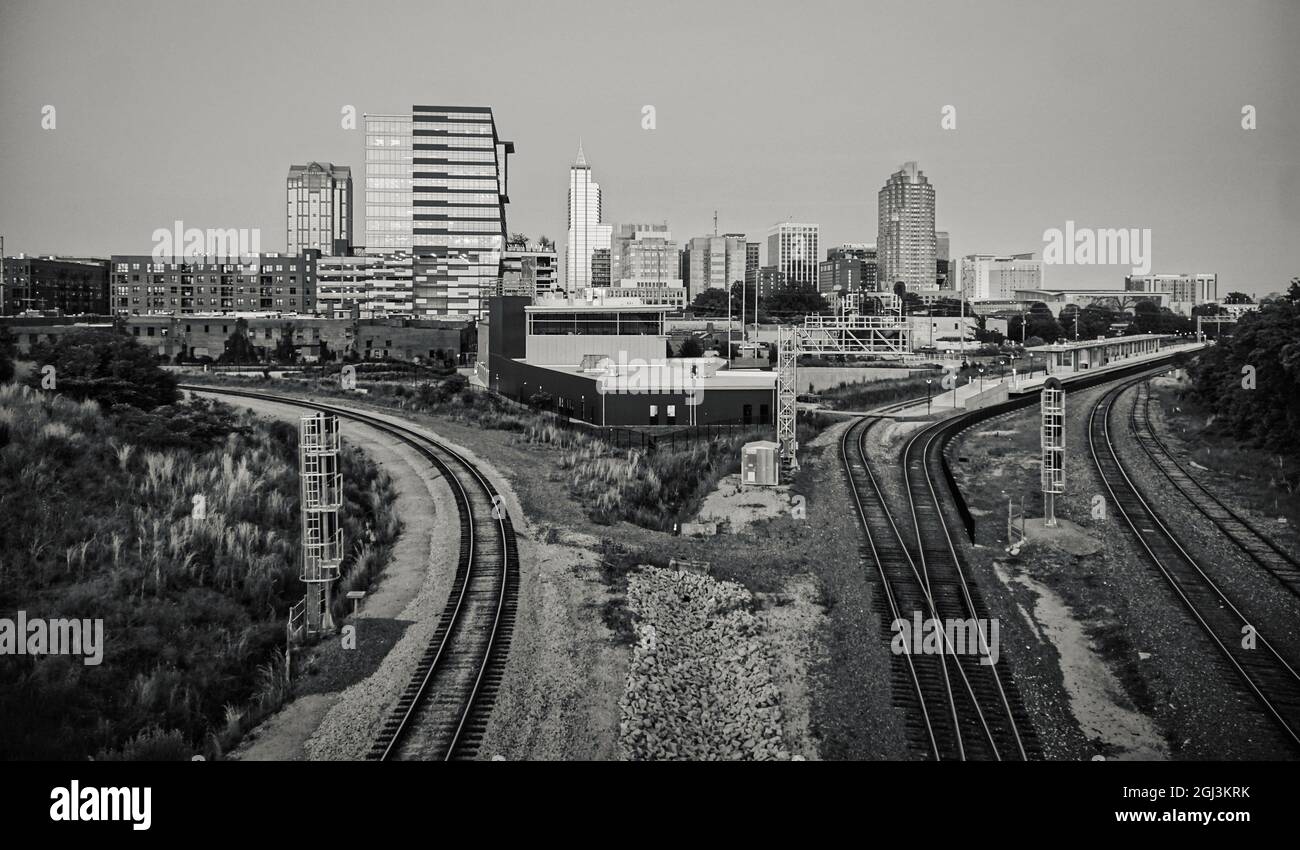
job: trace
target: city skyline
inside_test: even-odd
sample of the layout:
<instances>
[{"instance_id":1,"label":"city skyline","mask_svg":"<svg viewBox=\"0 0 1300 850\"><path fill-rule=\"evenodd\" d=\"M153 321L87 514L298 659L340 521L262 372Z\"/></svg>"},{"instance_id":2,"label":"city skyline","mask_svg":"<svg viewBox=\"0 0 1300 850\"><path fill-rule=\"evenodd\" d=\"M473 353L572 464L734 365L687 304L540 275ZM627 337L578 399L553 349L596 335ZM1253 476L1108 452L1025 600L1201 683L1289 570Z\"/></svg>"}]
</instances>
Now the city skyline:
<instances>
[{"instance_id":1,"label":"city skyline","mask_svg":"<svg viewBox=\"0 0 1300 850\"><path fill-rule=\"evenodd\" d=\"M890 3L866 11L847 4L810 4L807 31L826 41L804 73L819 81L803 104L814 122L773 120L759 91L791 91L779 58L807 45L781 46L773 63L759 51L739 51L714 78L740 93L722 104L688 95L685 84L707 70L691 53L697 38L771 27L779 13L754 9L749 23L737 23L725 4L698 11L697 32L650 61L623 47L594 45L601 58L618 57L646 75L630 87L621 73L588 81L593 95L571 101L543 94L571 75L575 58L556 50L550 63L529 72L525 86L512 63L476 63L474 76L444 74L467 64L471 47L451 44L437 56L386 49L384 69L367 67L379 35L360 30L350 49L288 105L258 85L297 61L294 48L232 64L218 33L195 32L181 46L162 38L169 21L193 7L183 3L101 7L11 3L0 10L3 73L0 177L10 201L0 212L7 253L87 255L146 252L152 231L180 218L199 227L259 227L265 250L280 250L284 171L294 162L321 161L362 168L362 114L433 102L481 103L493 107L503 137L518 142L507 228L564 241L564 170L580 137L598 163L610 194L603 215L610 222L669 220L682 235L710 233L716 208L722 230L760 238L778 220L817 221L824 245L870 241L876 230L875 193L899 162L917 160L942 192L937 226L952 233L952 255L1042 251L1042 231L1068 219L1090 227L1151 227L1155 272L1216 270L1223 289L1261 293L1282 289L1295 268L1279 249L1300 222L1300 157L1291 141L1300 134L1296 93L1285 85L1300 67L1284 36L1300 11L1283 3L1062 6L932 4L927 11ZM852 16L889 28L932 25L921 68L905 84L881 82L903 48L887 43L854 67L834 57ZM537 9L483 6L434 10L390 3L393 14L463 26L503 16L501 54L562 26L564 3ZM1196 58L1202 81L1194 91L1167 75L1145 75L1121 59L1167 37L1166 22L1177 8L1179 46ZM229 15L248 13L307 50L312 34L289 25L300 17L338 20L358 11L351 4L231 5ZM89 77L71 59L129 35L156 43L149 67L126 58ZM961 40L962 21L1025 35L1021 57L990 56ZM1122 288L1125 267L1045 267L1045 285ZM596 27L628 16L630 38L661 44L661 13L614 7L583 11ZM418 25L389 34L397 45L418 42ZM1242 129L1241 109L1248 104L1258 112L1258 130ZM179 109L196 91L210 104L206 111ZM354 108L357 130L340 127L340 110ZM944 106L955 106L956 129L941 129ZM56 108L56 129L41 128L46 105ZM34 37L45 28L60 28L57 44ZM1132 24L1117 32L1104 6ZM1231 23L1236 38L1222 43L1217 34ZM644 129L646 105L653 106L654 129ZM1031 58L1042 73L1017 73ZM96 148L94 161L75 153Z\"/></svg>"}]
</instances>

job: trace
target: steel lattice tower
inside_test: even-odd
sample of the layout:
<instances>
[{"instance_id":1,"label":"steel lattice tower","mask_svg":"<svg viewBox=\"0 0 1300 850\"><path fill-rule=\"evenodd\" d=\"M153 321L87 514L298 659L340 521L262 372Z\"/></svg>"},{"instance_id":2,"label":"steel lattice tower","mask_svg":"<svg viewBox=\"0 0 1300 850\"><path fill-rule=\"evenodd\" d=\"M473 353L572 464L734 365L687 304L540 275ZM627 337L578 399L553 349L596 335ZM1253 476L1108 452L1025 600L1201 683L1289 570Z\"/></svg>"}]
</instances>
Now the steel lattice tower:
<instances>
[{"instance_id":1,"label":"steel lattice tower","mask_svg":"<svg viewBox=\"0 0 1300 850\"><path fill-rule=\"evenodd\" d=\"M332 630L334 626L330 610L330 584L339 577L343 548L340 514L343 497L340 463L340 439L337 417L318 412L302 416L300 423L300 471L302 508L302 581L308 585L305 601L306 627L309 633Z\"/></svg>"},{"instance_id":2,"label":"steel lattice tower","mask_svg":"<svg viewBox=\"0 0 1300 850\"><path fill-rule=\"evenodd\" d=\"M1044 385L1041 395L1041 484L1044 497L1044 518L1046 526L1053 527L1057 525L1055 513L1055 497L1065 492L1064 463L1065 437L1064 430L1064 392L1058 378L1048 378Z\"/></svg>"}]
</instances>

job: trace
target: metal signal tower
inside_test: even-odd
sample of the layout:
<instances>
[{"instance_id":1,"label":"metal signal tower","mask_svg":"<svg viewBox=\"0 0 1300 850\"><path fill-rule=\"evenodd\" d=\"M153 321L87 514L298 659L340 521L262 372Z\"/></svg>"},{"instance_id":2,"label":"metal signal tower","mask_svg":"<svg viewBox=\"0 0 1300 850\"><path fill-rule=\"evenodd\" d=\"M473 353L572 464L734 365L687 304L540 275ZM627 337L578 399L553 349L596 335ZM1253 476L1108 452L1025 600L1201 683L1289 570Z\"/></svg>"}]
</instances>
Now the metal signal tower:
<instances>
[{"instance_id":1,"label":"metal signal tower","mask_svg":"<svg viewBox=\"0 0 1300 850\"><path fill-rule=\"evenodd\" d=\"M798 470L796 422L797 404L796 373L799 351L798 328L778 325L777 370L777 432L778 454L782 470L793 473Z\"/></svg>"},{"instance_id":2,"label":"metal signal tower","mask_svg":"<svg viewBox=\"0 0 1300 850\"><path fill-rule=\"evenodd\" d=\"M339 578L343 549L340 515L343 499L342 476L340 466L340 438L337 416L316 412L300 417L300 470L302 510L302 581L308 586L304 601L305 625L309 634L333 630L334 625L330 609L330 584Z\"/></svg>"},{"instance_id":3,"label":"metal signal tower","mask_svg":"<svg viewBox=\"0 0 1300 850\"><path fill-rule=\"evenodd\" d=\"M783 471L798 471L796 430L797 396L796 370L798 356L805 354L867 355L897 358L905 361L913 357L910 325L904 319L888 316L842 314L835 316L808 315L803 326L778 326L777 353L777 433L778 453Z\"/></svg>"},{"instance_id":4,"label":"metal signal tower","mask_svg":"<svg viewBox=\"0 0 1300 850\"><path fill-rule=\"evenodd\" d=\"M1041 485L1044 496L1044 524L1048 527L1056 527L1055 504L1056 496L1064 493L1065 486L1064 465L1065 438L1064 433L1064 392L1060 381L1053 377L1046 380L1041 393Z\"/></svg>"}]
</instances>

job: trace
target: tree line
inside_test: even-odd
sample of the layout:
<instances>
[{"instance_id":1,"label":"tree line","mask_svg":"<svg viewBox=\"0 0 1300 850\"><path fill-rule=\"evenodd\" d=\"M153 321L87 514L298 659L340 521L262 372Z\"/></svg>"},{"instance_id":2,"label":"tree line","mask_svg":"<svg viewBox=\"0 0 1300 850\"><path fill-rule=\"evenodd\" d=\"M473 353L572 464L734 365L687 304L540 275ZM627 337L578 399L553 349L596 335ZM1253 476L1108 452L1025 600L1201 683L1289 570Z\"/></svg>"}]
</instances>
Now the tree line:
<instances>
[{"instance_id":1,"label":"tree line","mask_svg":"<svg viewBox=\"0 0 1300 850\"><path fill-rule=\"evenodd\" d=\"M1211 429L1253 446L1295 457L1300 439L1300 278L1293 278L1285 296L1262 302L1259 311L1242 315L1233 333L1202 353L1188 368L1192 383L1189 396L1212 414Z\"/></svg>"}]
</instances>

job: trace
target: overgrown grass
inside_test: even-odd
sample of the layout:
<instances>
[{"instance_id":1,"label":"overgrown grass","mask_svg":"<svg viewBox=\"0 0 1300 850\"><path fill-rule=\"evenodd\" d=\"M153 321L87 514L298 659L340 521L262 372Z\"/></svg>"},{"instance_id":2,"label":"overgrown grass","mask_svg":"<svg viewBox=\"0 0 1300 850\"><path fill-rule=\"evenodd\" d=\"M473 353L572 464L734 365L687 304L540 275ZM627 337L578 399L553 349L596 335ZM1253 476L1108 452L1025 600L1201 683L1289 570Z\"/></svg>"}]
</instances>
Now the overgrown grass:
<instances>
[{"instance_id":1,"label":"overgrown grass","mask_svg":"<svg viewBox=\"0 0 1300 850\"><path fill-rule=\"evenodd\" d=\"M925 398L927 391L926 377L922 376L858 383L841 383L838 387L820 392L819 398L826 407L836 410L863 411L871 408L915 398ZM943 373L936 369L932 375L933 382L928 389L936 395L943 391L939 383Z\"/></svg>"},{"instance_id":2,"label":"overgrown grass","mask_svg":"<svg viewBox=\"0 0 1300 850\"><path fill-rule=\"evenodd\" d=\"M1166 386L1155 386L1152 391L1166 414L1165 425L1179 435L1190 451L1191 461L1218 474L1241 482L1235 493L1251 510L1270 518L1285 518L1290 528L1300 528L1300 457L1294 452L1270 451L1210 427L1200 426L1214 418L1213 413L1183 388L1173 389Z\"/></svg>"},{"instance_id":3,"label":"overgrown grass","mask_svg":"<svg viewBox=\"0 0 1300 850\"><path fill-rule=\"evenodd\" d=\"M104 619L104 659L97 667L66 656L1 656L0 672L0 758L62 759L177 751L177 736L190 751L217 755L238 740L238 735L287 699L282 650L286 609L301 596L296 430L289 424L263 420L210 401L157 409L161 422L118 410L105 414L94 401L80 402L10 384L0 386L0 517L0 612L23 610L31 617ZM400 525L385 507L393 501L393 485L358 449L344 447L344 539L357 544L344 561L344 588L363 586L384 563ZM336 613L344 613L342 591Z\"/></svg>"},{"instance_id":4,"label":"overgrown grass","mask_svg":"<svg viewBox=\"0 0 1300 850\"><path fill-rule=\"evenodd\" d=\"M666 531L692 514L722 476L739 471L741 445L754 440L772 439L773 426L756 426L752 429L710 439L659 445L653 452L614 448L583 426L563 427L554 418L495 394L468 389L460 375L416 387L407 385L366 384L367 394L359 397L330 381L268 380L257 378L243 380L265 390L295 390L377 405L396 412L409 412L443 417L476 427L517 433L522 441L560 451L558 465L567 476L570 489L586 507L589 518L604 526L624 520L649 529ZM798 441L805 444L829 423L825 417L802 415L798 423ZM232 385L227 375L221 380L204 379L202 383Z\"/></svg>"}]
</instances>

